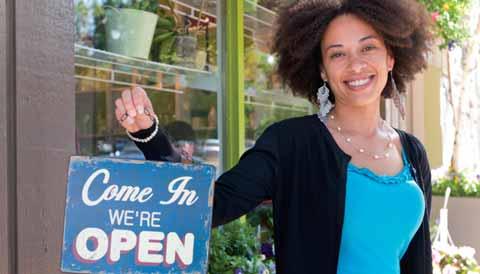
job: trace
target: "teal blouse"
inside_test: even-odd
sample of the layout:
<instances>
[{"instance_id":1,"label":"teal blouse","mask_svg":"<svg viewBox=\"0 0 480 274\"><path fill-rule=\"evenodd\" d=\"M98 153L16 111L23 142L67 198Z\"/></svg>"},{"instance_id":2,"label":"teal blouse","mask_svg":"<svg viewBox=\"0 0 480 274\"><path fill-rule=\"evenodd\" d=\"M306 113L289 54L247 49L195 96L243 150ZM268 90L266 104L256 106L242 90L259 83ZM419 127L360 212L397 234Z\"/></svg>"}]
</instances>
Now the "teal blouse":
<instances>
[{"instance_id":1,"label":"teal blouse","mask_svg":"<svg viewBox=\"0 0 480 274\"><path fill-rule=\"evenodd\" d=\"M360 168L350 163L348 167L345 213L337 274L370 274L374 273L391 274L400 274L400 260L406 251L411 240L422 222L425 208L425 203L422 192L410 175L410 165L403 151L402 155L404 167L396 176L388 176L378 175L366 168Z\"/></svg>"}]
</instances>

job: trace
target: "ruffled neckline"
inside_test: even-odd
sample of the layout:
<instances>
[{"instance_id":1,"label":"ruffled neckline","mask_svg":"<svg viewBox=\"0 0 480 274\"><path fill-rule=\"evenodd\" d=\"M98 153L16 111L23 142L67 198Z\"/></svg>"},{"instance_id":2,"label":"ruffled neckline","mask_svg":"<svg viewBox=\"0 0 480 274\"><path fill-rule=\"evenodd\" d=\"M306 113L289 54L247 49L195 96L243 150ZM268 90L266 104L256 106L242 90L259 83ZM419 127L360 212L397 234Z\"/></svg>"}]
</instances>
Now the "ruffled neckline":
<instances>
[{"instance_id":1,"label":"ruffled neckline","mask_svg":"<svg viewBox=\"0 0 480 274\"><path fill-rule=\"evenodd\" d=\"M376 182L386 184L394 184L403 183L411 179L410 169L410 165L404 158L404 167L400 172L395 175L380 175L367 168L362 168L358 167L351 163L348 164L348 170L367 177L371 179Z\"/></svg>"}]
</instances>

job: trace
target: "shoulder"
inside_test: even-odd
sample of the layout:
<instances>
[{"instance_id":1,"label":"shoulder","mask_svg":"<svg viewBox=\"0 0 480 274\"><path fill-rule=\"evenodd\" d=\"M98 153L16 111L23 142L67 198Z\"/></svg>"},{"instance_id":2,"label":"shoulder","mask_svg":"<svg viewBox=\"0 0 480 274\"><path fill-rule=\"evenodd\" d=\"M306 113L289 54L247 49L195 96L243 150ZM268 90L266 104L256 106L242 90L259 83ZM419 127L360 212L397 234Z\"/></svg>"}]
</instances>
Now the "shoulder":
<instances>
[{"instance_id":1,"label":"shoulder","mask_svg":"<svg viewBox=\"0 0 480 274\"><path fill-rule=\"evenodd\" d=\"M428 158L425 147L421 141L417 137L410 133L408 133L402 130L396 129L400 136L403 145L406 150L407 154L409 154L416 165L426 172L430 171L429 170L429 163Z\"/></svg>"},{"instance_id":2,"label":"shoulder","mask_svg":"<svg viewBox=\"0 0 480 274\"><path fill-rule=\"evenodd\" d=\"M412 134L400 129L395 129L399 134L401 141L407 145L408 145L409 149L418 154L422 154L427 153L423 144L417 137Z\"/></svg>"}]
</instances>

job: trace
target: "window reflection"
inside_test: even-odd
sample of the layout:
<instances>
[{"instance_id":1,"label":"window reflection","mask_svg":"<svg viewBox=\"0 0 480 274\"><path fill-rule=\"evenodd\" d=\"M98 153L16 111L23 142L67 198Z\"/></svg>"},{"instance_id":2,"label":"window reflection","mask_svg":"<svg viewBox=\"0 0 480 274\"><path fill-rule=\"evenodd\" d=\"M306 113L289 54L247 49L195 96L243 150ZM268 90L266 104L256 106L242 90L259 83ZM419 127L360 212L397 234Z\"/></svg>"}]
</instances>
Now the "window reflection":
<instances>
[{"instance_id":1,"label":"window reflection","mask_svg":"<svg viewBox=\"0 0 480 274\"><path fill-rule=\"evenodd\" d=\"M143 159L143 155L128 138L116 119L114 113L114 103L123 89L136 85L146 90L162 125L176 146L186 147L194 159L218 166L219 153L218 130L216 118L217 112L217 90L219 79L216 73L217 67L217 6L214 0L75 0L75 58L76 96L76 145L78 154L139 159Z\"/></svg>"},{"instance_id":2,"label":"window reflection","mask_svg":"<svg viewBox=\"0 0 480 274\"><path fill-rule=\"evenodd\" d=\"M281 6L293 2L288 0L245 0L244 29L244 43L245 91L246 139L245 143L247 148L253 145L255 141L264 130L268 126L277 121L292 117L306 115L313 112L312 106L307 100L293 97L290 90L284 85L279 77L275 72L277 57L271 54L272 41L274 33L277 14Z\"/></svg>"}]
</instances>

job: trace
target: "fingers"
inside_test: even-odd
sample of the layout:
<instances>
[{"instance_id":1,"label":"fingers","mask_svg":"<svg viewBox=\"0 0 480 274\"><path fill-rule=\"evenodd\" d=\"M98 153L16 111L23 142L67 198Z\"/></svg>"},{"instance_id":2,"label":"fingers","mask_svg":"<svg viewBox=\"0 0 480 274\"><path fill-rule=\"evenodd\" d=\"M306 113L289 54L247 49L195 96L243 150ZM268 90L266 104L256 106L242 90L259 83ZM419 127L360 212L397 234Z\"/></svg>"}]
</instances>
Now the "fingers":
<instances>
[{"instance_id":1,"label":"fingers","mask_svg":"<svg viewBox=\"0 0 480 274\"><path fill-rule=\"evenodd\" d=\"M153 116L154 112L153 106L147 94L144 90L140 88L140 90L144 95L144 107L149 109L150 112Z\"/></svg>"},{"instance_id":2,"label":"fingers","mask_svg":"<svg viewBox=\"0 0 480 274\"><path fill-rule=\"evenodd\" d=\"M126 110L131 117L135 117L138 114L144 114L145 108L149 109L150 114L153 114L153 107L151 102L145 90L139 87L135 87L131 89L127 89L122 92L122 97Z\"/></svg>"},{"instance_id":3,"label":"fingers","mask_svg":"<svg viewBox=\"0 0 480 274\"><path fill-rule=\"evenodd\" d=\"M147 111L145 111L147 108L150 115L154 115L153 105L152 104L145 90L139 87L135 87L132 91L134 100L133 100L136 106L137 114L142 114ZM148 114L148 113L146 113L144 114Z\"/></svg>"},{"instance_id":4,"label":"fingers","mask_svg":"<svg viewBox=\"0 0 480 274\"><path fill-rule=\"evenodd\" d=\"M148 97L147 93L140 87L135 87L131 89L126 89L122 92L121 97L114 101L116 106L115 113L116 117L120 124L126 129L130 132L134 132L142 129L149 128L153 123L152 115L154 117L153 107L151 102Z\"/></svg>"},{"instance_id":5,"label":"fingers","mask_svg":"<svg viewBox=\"0 0 480 274\"><path fill-rule=\"evenodd\" d=\"M135 107L137 114L144 114L144 102L146 97L147 97L146 93L142 88L138 87L134 87L132 90L132 95L133 103Z\"/></svg>"},{"instance_id":6,"label":"fingers","mask_svg":"<svg viewBox=\"0 0 480 274\"><path fill-rule=\"evenodd\" d=\"M130 132L136 132L141 129L138 126L130 116L125 112L122 100L118 98L115 102L116 106L115 113L117 119L122 126L123 127Z\"/></svg>"},{"instance_id":7,"label":"fingers","mask_svg":"<svg viewBox=\"0 0 480 274\"><path fill-rule=\"evenodd\" d=\"M133 118L134 117L135 117L137 113L133 100L132 94L130 89L127 89L123 91L121 95L123 102L124 107L129 116Z\"/></svg>"},{"instance_id":8,"label":"fingers","mask_svg":"<svg viewBox=\"0 0 480 274\"><path fill-rule=\"evenodd\" d=\"M133 118L128 114L127 114L125 106L122 99L121 100L120 98L115 100L116 109L115 110L115 114L117 119L124 128L129 128L134 122Z\"/></svg>"}]
</instances>

